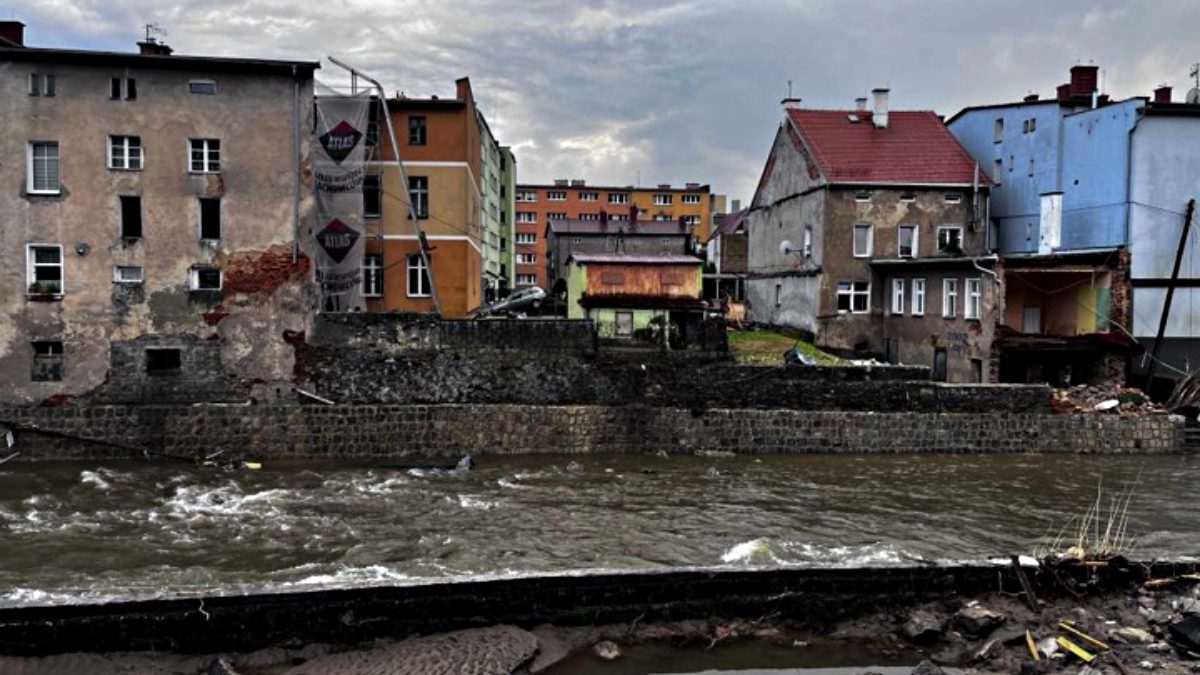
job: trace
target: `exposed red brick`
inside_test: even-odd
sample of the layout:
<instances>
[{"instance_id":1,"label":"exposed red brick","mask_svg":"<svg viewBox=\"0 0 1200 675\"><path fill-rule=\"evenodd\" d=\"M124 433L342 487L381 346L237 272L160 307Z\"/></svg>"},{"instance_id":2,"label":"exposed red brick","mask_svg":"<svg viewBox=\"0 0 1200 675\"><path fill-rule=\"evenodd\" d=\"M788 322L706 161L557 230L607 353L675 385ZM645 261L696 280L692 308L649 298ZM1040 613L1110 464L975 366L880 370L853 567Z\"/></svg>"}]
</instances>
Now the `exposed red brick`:
<instances>
[{"instance_id":1,"label":"exposed red brick","mask_svg":"<svg viewBox=\"0 0 1200 675\"><path fill-rule=\"evenodd\" d=\"M203 316L205 323L210 326L215 326L223 319L229 315L229 313L219 308L209 312L204 313Z\"/></svg>"},{"instance_id":2,"label":"exposed red brick","mask_svg":"<svg viewBox=\"0 0 1200 675\"><path fill-rule=\"evenodd\" d=\"M56 407L64 405L74 398L74 396L67 394L55 394L43 400L40 404L41 407Z\"/></svg>"},{"instance_id":3,"label":"exposed red brick","mask_svg":"<svg viewBox=\"0 0 1200 675\"><path fill-rule=\"evenodd\" d=\"M302 253L298 254L296 261L292 263L292 248L287 245L278 245L261 252L238 252L230 255L223 265L224 274L222 295L270 293L284 284L305 278L310 274L311 260Z\"/></svg>"}]
</instances>

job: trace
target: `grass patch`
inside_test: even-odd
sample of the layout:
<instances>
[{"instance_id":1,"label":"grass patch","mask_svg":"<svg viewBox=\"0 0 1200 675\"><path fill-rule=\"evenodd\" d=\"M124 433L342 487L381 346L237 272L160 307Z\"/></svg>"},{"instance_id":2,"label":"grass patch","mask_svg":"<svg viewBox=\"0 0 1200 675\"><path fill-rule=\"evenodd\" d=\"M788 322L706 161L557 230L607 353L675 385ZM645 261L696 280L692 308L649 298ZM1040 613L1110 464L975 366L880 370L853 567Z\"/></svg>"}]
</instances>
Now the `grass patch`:
<instances>
[{"instance_id":1,"label":"grass patch","mask_svg":"<svg viewBox=\"0 0 1200 675\"><path fill-rule=\"evenodd\" d=\"M783 352L794 346L802 353L811 357L820 365L832 365L843 363L841 359L825 352L807 342L780 332L769 330L731 330L727 332L729 347L737 362L752 364L783 365Z\"/></svg>"}]
</instances>

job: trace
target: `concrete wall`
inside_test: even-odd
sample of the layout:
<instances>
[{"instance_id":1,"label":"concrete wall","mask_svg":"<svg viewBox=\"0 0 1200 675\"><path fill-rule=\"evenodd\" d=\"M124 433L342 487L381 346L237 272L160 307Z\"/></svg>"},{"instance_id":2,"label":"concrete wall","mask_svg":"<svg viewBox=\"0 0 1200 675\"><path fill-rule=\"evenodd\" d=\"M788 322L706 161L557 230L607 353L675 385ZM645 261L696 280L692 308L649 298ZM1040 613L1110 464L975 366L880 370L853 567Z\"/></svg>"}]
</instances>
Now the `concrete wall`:
<instances>
[{"instance_id":1,"label":"concrete wall","mask_svg":"<svg viewBox=\"0 0 1200 675\"><path fill-rule=\"evenodd\" d=\"M1135 126L1143 100L1131 99L1092 110L1084 110L1063 117L1062 165L1063 205L1061 248L1065 250L1118 246L1128 242L1126 229L1130 160L1130 130Z\"/></svg>"},{"instance_id":2,"label":"concrete wall","mask_svg":"<svg viewBox=\"0 0 1200 675\"><path fill-rule=\"evenodd\" d=\"M0 119L5 127L0 143L0 213L0 255L6 262L0 275L0 401L27 402L85 393L103 382L109 366L109 344L147 334L200 336L218 341L225 365L246 377L269 381L288 379L293 368L292 349L280 338L285 330L305 330L314 301L309 259L303 252L293 261L294 213L299 208L302 241L307 242L312 207L309 149L312 120L312 79L301 81L296 103L292 76L81 65L53 65L0 61ZM65 294L45 302L27 297L26 244L59 244L63 250ZM54 140L59 143L61 195L31 195L26 191L26 151L30 140ZM65 347L61 382L31 382L32 341L61 341ZM141 171L107 170L107 136L140 135L145 166ZM188 138L212 138L221 140L221 173L193 174L188 171ZM221 198L221 240L204 242L198 237L199 197ZM120 238L120 195L141 196L143 236L133 241ZM200 263L221 267L225 283L221 292L189 291L189 269ZM28 95L28 76L33 71L56 74L57 94L53 97ZM137 78L138 100L109 100L110 77ZM114 265L142 266L145 282L131 285L114 283ZM301 176L293 170L293 112L299 108ZM214 79L218 93L209 96L189 94L190 79ZM296 180L302 180L300 205L293 198Z\"/></svg>"},{"instance_id":3,"label":"concrete wall","mask_svg":"<svg viewBox=\"0 0 1200 675\"><path fill-rule=\"evenodd\" d=\"M678 408L587 406L469 405L403 406L294 406L195 405L191 406L119 406L0 409L0 419L16 423L20 460L141 457L144 451L180 457L201 457L221 450L225 459L388 457L433 455L614 452L853 453L907 452L1072 453L1163 453L1180 451L1183 418L1167 415L1122 417L1113 415L945 414L778 410L716 409L701 413Z\"/></svg>"}]
</instances>

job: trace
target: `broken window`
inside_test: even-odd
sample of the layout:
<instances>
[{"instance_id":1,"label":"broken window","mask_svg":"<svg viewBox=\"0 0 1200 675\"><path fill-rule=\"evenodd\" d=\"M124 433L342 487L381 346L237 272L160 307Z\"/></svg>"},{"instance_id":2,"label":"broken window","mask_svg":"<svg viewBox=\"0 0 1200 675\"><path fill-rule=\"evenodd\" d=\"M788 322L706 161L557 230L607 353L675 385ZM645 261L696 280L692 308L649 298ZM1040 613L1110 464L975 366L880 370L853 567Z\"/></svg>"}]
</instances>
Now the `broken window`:
<instances>
[{"instance_id":1,"label":"broken window","mask_svg":"<svg viewBox=\"0 0 1200 675\"><path fill-rule=\"evenodd\" d=\"M109 139L109 157L108 168L120 170L141 170L143 156L140 136L121 136L111 135Z\"/></svg>"},{"instance_id":2,"label":"broken window","mask_svg":"<svg viewBox=\"0 0 1200 675\"><path fill-rule=\"evenodd\" d=\"M150 348L145 351L146 372L150 374L178 373L181 369L181 350L177 348Z\"/></svg>"},{"instance_id":3,"label":"broken window","mask_svg":"<svg viewBox=\"0 0 1200 675\"><path fill-rule=\"evenodd\" d=\"M216 139L189 139L190 157L190 171L194 173L220 173L220 141Z\"/></svg>"},{"instance_id":4,"label":"broken window","mask_svg":"<svg viewBox=\"0 0 1200 675\"><path fill-rule=\"evenodd\" d=\"M869 312L869 302L870 286L869 282L838 282L837 287L837 308L839 312L864 313Z\"/></svg>"},{"instance_id":5,"label":"broken window","mask_svg":"<svg viewBox=\"0 0 1200 675\"><path fill-rule=\"evenodd\" d=\"M853 253L854 257L869 257L872 252L872 226L869 224L862 223L854 225L853 244Z\"/></svg>"},{"instance_id":6,"label":"broken window","mask_svg":"<svg viewBox=\"0 0 1200 675\"><path fill-rule=\"evenodd\" d=\"M142 225L141 202L139 196L120 196L120 203L121 223L120 236L125 239L136 239L142 237Z\"/></svg>"},{"instance_id":7,"label":"broken window","mask_svg":"<svg viewBox=\"0 0 1200 675\"><path fill-rule=\"evenodd\" d=\"M381 179L379 174L365 174L363 182L364 217L378 218L381 214Z\"/></svg>"},{"instance_id":8,"label":"broken window","mask_svg":"<svg viewBox=\"0 0 1200 675\"><path fill-rule=\"evenodd\" d=\"M427 125L425 116L412 115L408 118L409 128L409 145L418 145L416 146L426 145L427 141Z\"/></svg>"},{"instance_id":9,"label":"broken window","mask_svg":"<svg viewBox=\"0 0 1200 675\"><path fill-rule=\"evenodd\" d=\"M34 353L31 368L31 381L38 382L55 382L63 380L63 345L61 341L36 341L32 343Z\"/></svg>"},{"instance_id":10,"label":"broken window","mask_svg":"<svg viewBox=\"0 0 1200 675\"><path fill-rule=\"evenodd\" d=\"M200 198L200 240L220 240L221 234L220 199L212 198Z\"/></svg>"},{"instance_id":11,"label":"broken window","mask_svg":"<svg viewBox=\"0 0 1200 675\"><path fill-rule=\"evenodd\" d=\"M912 258L916 257L917 251L917 230L916 226L910 225L901 225L898 230L898 257L903 258Z\"/></svg>"},{"instance_id":12,"label":"broken window","mask_svg":"<svg viewBox=\"0 0 1200 675\"><path fill-rule=\"evenodd\" d=\"M53 244L29 244L27 248L27 273L28 293L32 295L53 295L62 294L64 290L63 275L63 258L61 245Z\"/></svg>"},{"instance_id":13,"label":"broken window","mask_svg":"<svg viewBox=\"0 0 1200 675\"><path fill-rule=\"evenodd\" d=\"M125 100L136 100L137 96L136 79L132 78L125 78Z\"/></svg>"},{"instance_id":14,"label":"broken window","mask_svg":"<svg viewBox=\"0 0 1200 675\"><path fill-rule=\"evenodd\" d=\"M36 141L29 143L29 168L28 189L29 193L48 194L58 194L60 190L59 167L59 147L57 142L51 141Z\"/></svg>"},{"instance_id":15,"label":"broken window","mask_svg":"<svg viewBox=\"0 0 1200 675\"><path fill-rule=\"evenodd\" d=\"M956 254L962 254L962 231L960 227L940 227L938 230L938 249L939 253Z\"/></svg>"},{"instance_id":16,"label":"broken window","mask_svg":"<svg viewBox=\"0 0 1200 675\"><path fill-rule=\"evenodd\" d=\"M368 297L380 297L383 295L382 288L382 274L383 270L382 259L382 255L376 254L368 254L364 256L362 268L362 295Z\"/></svg>"},{"instance_id":17,"label":"broken window","mask_svg":"<svg viewBox=\"0 0 1200 675\"><path fill-rule=\"evenodd\" d=\"M220 268L209 266L196 266L191 268L189 276L189 286L192 291L217 291L221 290L222 284L222 274Z\"/></svg>"},{"instance_id":18,"label":"broken window","mask_svg":"<svg viewBox=\"0 0 1200 675\"><path fill-rule=\"evenodd\" d=\"M957 315L958 295L958 279L943 279L943 317L948 318L952 318Z\"/></svg>"}]
</instances>

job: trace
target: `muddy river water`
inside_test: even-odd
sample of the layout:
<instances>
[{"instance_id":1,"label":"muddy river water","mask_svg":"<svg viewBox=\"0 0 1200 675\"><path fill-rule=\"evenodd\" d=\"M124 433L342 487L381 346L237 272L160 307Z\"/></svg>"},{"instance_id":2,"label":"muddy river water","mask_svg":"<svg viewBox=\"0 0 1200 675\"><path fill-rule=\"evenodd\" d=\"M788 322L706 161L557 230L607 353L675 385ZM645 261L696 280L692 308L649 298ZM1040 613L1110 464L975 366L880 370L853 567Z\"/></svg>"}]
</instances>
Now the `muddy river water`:
<instances>
[{"instance_id":1,"label":"muddy river water","mask_svg":"<svg viewBox=\"0 0 1200 675\"><path fill-rule=\"evenodd\" d=\"M559 456L485 457L470 472L406 471L316 463L268 463L259 471L229 471L176 464L114 463L8 463L0 468L0 607L215 591L232 592L591 569L734 566L908 564L915 560L960 561L1033 551L1053 541L1066 523L1087 510L1101 484L1106 496L1138 480L1127 516L1140 558L1200 556L1200 456L1121 456L806 455L749 457Z\"/></svg>"}]
</instances>

